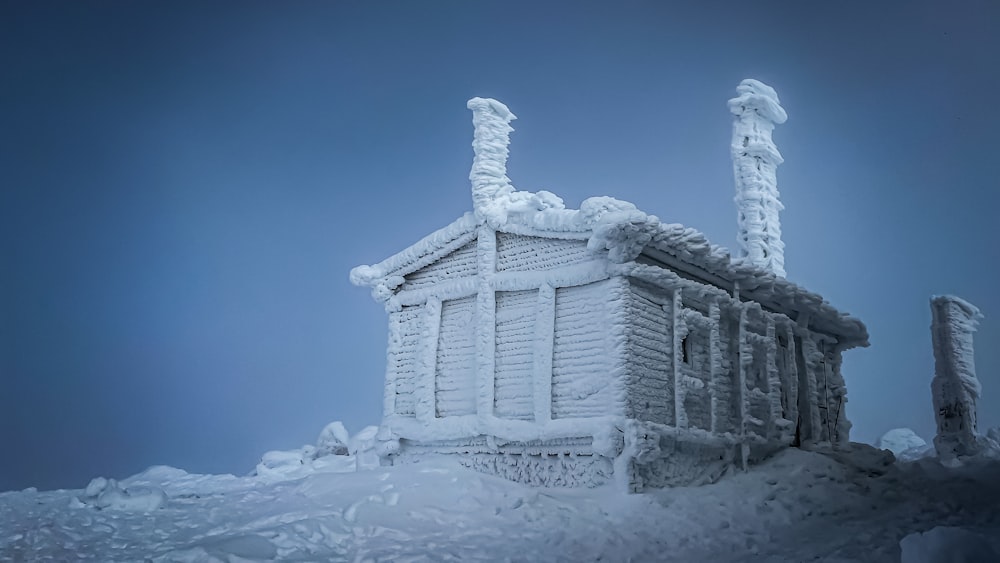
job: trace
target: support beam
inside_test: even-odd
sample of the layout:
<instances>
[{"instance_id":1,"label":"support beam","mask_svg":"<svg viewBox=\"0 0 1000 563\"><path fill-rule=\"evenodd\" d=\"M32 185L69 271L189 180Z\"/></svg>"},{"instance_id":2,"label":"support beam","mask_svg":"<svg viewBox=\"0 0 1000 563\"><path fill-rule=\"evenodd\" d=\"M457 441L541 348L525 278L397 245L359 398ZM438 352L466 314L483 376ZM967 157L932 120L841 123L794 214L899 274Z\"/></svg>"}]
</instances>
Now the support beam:
<instances>
[{"instance_id":1,"label":"support beam","mask_svg":"<svg viewBox=\"0 0 1000 563\"><path fill-rule=\"evenodd\" d=\"M428 422L436 418L435 391L435 380L439 335L441 323L441 315L442 305L440 300L436 298L429 298L424 308L422 324L422 346L419 359L419 369L415 389L415 415L418 421Z\"/></svg>"},{"instance_id":2,"label":"support beam","mask_svg":"<svg viewBox=\"0 0 1000 563\"><path fill-rule=\"evenodd\" d=\"M670 307L672 326L673 354L672 362L675 409L675 427L680 428L687 428L688 424L684 402L686 391L682 364L684 355L684 341L688 331L682 315L682 293L680 289L675 289Z\"/></svg>"},{"instance_id":3,"label":"support beam","mask_svg":"<svg viewBox=\"0 0 1000 563\"><path fill-rule=\"evenodd\" d=\"M749 448L747 430L747 418L749 414L749 395L746 382L747 376L747 369L752 360L752 352L747 335L747 309L741 302L739 308L738 337L737 335L738 349L737 397L739 407L738 434L740 438L740 450L742 466L745 470L748 466Z\"/></svg>"},{"instance_id":4,"label":"support beam","mask_svg":"<svg viewBox=\"0 0 1000 563\"><path fill-rule=\"evenodd\" d=\"M487 226L480 226L478 236L477 257L480 282L476 300L474 320L476 358L477 412L481 420L485 417L492 417L494 413L495 385L496 324L496 298L492 283L496 270L496 232Z\"/></svg>"},{"instance_id":5,"label":"support beam","mask_svg":"<svg viewBox=\"0 0 1000 563\"><path fill-rule=\"evenodd\" d=\"M551 420L552 408L552 356L554 340L555 305L555 288L550 285L544 285L539 289L538 306L535 322L535 334L533 368L533 384L534 418L537 424L546 424Z\"/></svg>"},{"instance_id":6,"label":"support beam","mask_svg":"<svg viewBox=\"0 0 1000 563\"><path fill-rule=\"evenodd\" d=\"M712 433L719 433L718 416L719 404L717 394L717 387L725 382L720 380L723 374L720 327L721 317L718 301L713 300L709 306L710 334L710 375L709 386L711 417L710 428Z\"/></svg>"},{"instance_id":7,"label":"support beam","mask_svg":"<svg viewBox=\"0 0 1000 563\"><path fill-rule=\"evenodd\" d=\"M776 362L777 346L776 329L774 319L769 315L765 315L766 331L766 387L765 391L768 396L770 414L767 426L767 439L777 439L781 430L776 424L781 418L781 381Z\"/></svg>"}]
</instances>

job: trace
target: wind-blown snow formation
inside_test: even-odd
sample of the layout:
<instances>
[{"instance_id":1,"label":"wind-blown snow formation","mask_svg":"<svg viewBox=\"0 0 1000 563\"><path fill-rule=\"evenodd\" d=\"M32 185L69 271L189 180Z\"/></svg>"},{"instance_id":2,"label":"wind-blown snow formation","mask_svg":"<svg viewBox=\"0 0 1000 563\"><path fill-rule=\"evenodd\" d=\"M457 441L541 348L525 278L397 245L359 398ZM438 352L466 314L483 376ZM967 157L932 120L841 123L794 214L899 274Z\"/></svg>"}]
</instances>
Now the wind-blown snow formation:
<instances>
[{"instance_id":1,"label":"wind-blown snow formation","mask_svg":"<svg viewBox=\"0 0 1000 563\"><path fill-rule=\"evenodd\" d=\"M976 454L980 449L980 439L977 433L976 402L980 395L981 387L975 371L973 336L982 314L975 306L955 296L944 295L931 298L932 320L931 330L935 361L935 376L931 383L937 428L937 434L934 441L938 454L945 459Z\"/></svg>"},{"instance_id":2,"label":"wind-blown snow formation","mask_svg":"<svg viewBox=\"0 0 1000 563\"><path fill-rule=\"evenodd\" d=\"M758 267L772 272L777 276L784 277L784 244L781 239L779 212L783 209L777 188L776 167L784 162L771 137L774 126L785 122L788 116L779 103L778 96L773 88L757 80L745 79L737 88L738 96L728 101L730 111L734 114L733 135L731 147L737 195L734 200L738 209L740 255Z\"/></svg>"}]
</instances>

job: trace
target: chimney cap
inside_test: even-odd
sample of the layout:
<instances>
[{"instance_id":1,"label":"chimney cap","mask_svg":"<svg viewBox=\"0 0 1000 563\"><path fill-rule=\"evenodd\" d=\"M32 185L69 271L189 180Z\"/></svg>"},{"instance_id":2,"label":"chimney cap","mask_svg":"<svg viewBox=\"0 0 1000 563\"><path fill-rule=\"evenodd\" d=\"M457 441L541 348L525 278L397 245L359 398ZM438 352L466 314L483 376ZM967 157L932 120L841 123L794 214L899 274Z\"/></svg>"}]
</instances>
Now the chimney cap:
<instances>
[{"instance_id":1,"label":"chimney cap","mask_svg":"<svg viewBox=\"0 0 1000 563\"><path fill-rule=\"evenodd\" d=\"M787 114L780 104L776 91L771 87L755 79L744 79L737 88L738 97L729 100L729 107L732 113L736 115L742 114L749 110L754 110L760 115L776 124L783 124L787 119Z\"/></svg>"},{"instance_id":2,"label":"chimney cap","mask_svg":"<svg viewBox=\"0 0 1000 563\"><path fill-rule=\"evenodd\" d=\"M488 98L475 97L467 101L467 108L474 111L491 110L499 117L508 121L518 119L509 109L506 105L495 99Z\"/></svg>"}]
</instances>

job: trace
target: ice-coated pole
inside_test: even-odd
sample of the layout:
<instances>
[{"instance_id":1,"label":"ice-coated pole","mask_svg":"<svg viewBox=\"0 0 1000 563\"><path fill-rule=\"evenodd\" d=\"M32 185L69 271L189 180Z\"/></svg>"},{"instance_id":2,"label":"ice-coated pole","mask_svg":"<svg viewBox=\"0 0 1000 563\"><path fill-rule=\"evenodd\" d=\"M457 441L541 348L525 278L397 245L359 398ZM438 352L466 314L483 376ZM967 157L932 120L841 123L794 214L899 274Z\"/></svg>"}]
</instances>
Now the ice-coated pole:
<instances>
[{"instance_id":1,"label":"ice-coated pole","mask_svg":"<svg viewBox=\"0 0 1000 563\"><path fill-rule=\"evenodd\" d=\"M934 443L940 459L952 459L959 455L973 455L978 451L976 401L979 397L981 388L975 372L973 338L981 314L977 308L963 299L949 295L931 297L932 319L931 330L935 364L935 374L931 384L937 429Z\"/></svg>"}]
</instances>

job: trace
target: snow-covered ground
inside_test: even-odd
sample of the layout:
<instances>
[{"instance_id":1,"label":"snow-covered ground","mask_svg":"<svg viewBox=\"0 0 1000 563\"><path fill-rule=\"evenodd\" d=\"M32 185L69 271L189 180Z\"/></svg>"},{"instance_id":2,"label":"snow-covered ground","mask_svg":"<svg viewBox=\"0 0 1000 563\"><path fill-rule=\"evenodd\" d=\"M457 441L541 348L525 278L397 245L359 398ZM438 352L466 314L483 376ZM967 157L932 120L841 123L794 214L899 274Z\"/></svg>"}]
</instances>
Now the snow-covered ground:
<instances>
[{"instance_id":1,"label":"snow-covered ground","mask_svg":"<svg viewBox=\"0 0 1000 563\"><path fill-rule=\"evenodd\" d=\"M371 430L350 442L349 455L331 454L340 439L328 427L326 449L309 446L290 452L268 454L252 476L194 475L172 467L155 467L117 483L97 478L86 490L0 492L0 561L153 561L158 562L323 561L899 561L904 550L908 561L1000 561L1000 461L985 459L947 468L931 458L895 464L890 453L856 443L847 451L789 449L745 473L735 473L710 486L668 489L639 495L622 495L610 489L551 489L527 487L440 461L382 468L369 463ZM965 552L966 558L941 559L933 550L942 550L951 557Z\"/></svg>"}]
</instances>

